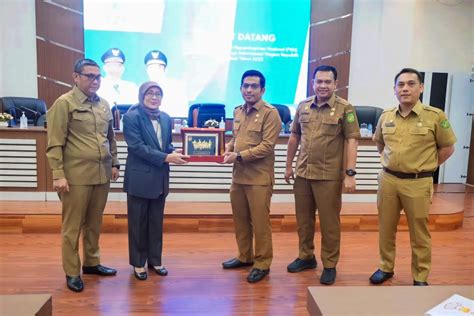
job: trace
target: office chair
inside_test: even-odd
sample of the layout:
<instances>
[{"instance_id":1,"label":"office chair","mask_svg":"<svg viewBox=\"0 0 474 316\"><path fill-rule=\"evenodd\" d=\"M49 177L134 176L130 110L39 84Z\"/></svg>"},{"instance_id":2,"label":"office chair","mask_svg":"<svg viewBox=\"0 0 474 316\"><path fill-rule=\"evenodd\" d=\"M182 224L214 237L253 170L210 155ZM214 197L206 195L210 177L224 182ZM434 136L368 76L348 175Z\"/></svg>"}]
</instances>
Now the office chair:
<instances>
[{"instance_id":1,"label":"office chair","mask_svg":"<svg viewBox=\"0 0 474 316\"><path fill-rule=\"evenodd\" d=\"M282 123L286 124L291 121L291 115L289 107L285 105L277 104L271 104L278 110Z\"/></svg>"},{"instance_id":2,"label":"office chair","mask_svg":"<svg viewBox=\"0 0 474 316\"><path fill-rule=\"evenodd\" d=\"M354 107L359 124L365 123L368 124L372 124L374 130L383 111L383 109L378 107L368 106L354 106Z\"/></svg>"},{"instance_id":3,"label":"office chair","mask_svg":"<svg viewBox=\"0 0 474 316\"><path fill-rule=\"evenodd\" d=\"M209 103L197 103L199 104L194 104L189 107L188 116L188 127L204 127L204 123L209 119L213 119L219 122L221 121L221 117L225 121L226 117L225 112L225 104Z\"/></svg>"},{"instance_id":4,"label":"office chair","mask_svg":"<svg viewBox=\"0 0 474 316\"><path fill-rule=\"evenodd\" d=\"M41 99L24 97L1 97L0 101L2 105L2 112L11 114L14 118L12 121L12 125L19 125L19 120L22 115L23 111L28 120L28 125L41 126L43 125L46 119L46 115L47 109L45 101Z\"/></svg>"}]
</instances>

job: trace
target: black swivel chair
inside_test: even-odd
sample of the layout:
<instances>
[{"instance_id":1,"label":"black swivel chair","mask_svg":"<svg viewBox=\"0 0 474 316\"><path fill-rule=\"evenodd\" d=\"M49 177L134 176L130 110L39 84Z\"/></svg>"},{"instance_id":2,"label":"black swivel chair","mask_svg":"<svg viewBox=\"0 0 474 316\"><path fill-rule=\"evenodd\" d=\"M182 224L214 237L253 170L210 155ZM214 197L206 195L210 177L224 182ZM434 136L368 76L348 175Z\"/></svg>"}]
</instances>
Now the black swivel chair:
<instances>
[{"instance_id":1,"label":"black swivel chair","mask_svg":"<svg viewBox=\"0 0 474 316\"><path fill-rule=\"evenodd\" d=\"M286 124L291 121L291 115L289 107L285 105L277 104L271 104L278 110L282 123Z\"/></svg>"},{"instance_id":2,"label":"black swivel chair","mask_svg":"<svg viewBox=\"0 0 474 316\"><path fill-rule=\"evenodd\" d=\"M290 131L290 124L288 124L292 121L291 118L291 113L289 107L285 105L277 104L271 104L278 110L282 123L284 123L284 128L283 132L285 133L289 133Z\"/></svg>"},{"instance_id":3,"label":"black swivel chair","mask_svg":"<svg viewBox=\"0 0 474 316\"><path fill-rule=\"evenodd\" d=\"M216 103L197 103L199 104L194 104L190 106L188 114L188 127L204 127L204 123L209 119L213 119L220 122L222 118L225 122L226 117L225 112L225 105Z\"/></svg>"},{"instance_id":4,"label":"black swivel chair","mask_svg":"<svg viewBox=\"0 0 474 316\"><path fill-rule=\"evenodd\" d=\"M383 109L378 107L368 106L354 106L354 107L357 117L359 124L365 123L368 124L372 124L373 130L374 132L378 122L378 121L383 111Z\"/></svg>"},{"instance_id":5,"label":"black swivel chair","mask_svg":"<svg viewBox=\"0 0 474 316\"><path fill-rule=\"evenodd\" d=\"M28 125L43 126L46 119L46 115L47 109L45 101L40 99L35 98L19 97L1 97L0 101L2 105L2 112L8 113L13 116L12 125L19 125L20 118L24 112L28 120Z\"/></svg>"}]
</instances>

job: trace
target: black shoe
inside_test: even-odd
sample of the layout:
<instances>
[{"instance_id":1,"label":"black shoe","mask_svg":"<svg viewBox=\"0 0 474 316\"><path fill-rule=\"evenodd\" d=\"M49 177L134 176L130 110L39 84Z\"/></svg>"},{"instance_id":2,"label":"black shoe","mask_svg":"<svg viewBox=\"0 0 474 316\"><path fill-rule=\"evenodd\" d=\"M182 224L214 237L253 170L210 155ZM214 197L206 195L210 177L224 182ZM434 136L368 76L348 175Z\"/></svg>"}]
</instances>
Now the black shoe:
<instances>
[{"instance_id":1,"label":"black shoe","mask_svg":"<svg viewBox=\"0 0 474 316\"><path fill-rule=\"evenodd\" d=\"M157 269L152 265L150 264L148 264L148 268L153 270L157 274L161 276L165 276L168 275L168 272L166 268L164 267Z\"/></svg>"},{"instance_id":2,"label":"black shoe","mask_svg":"<svg viewBox=\"0 0 474 316\"><path fill-rule=\"evenodd\" d=\"M142 272L137 272L134 267L133 269L134 275L138 280L142 280L142 281L147 279L147 275L148 276L146 271Z\"/></svg>"},{"instance_id":3,"label":"black shoe","mask_svg":"<svg viewBox=\"0 0 474 316\"><path fill-rule=\"evenodd\" d=\"M116 275L117 271L117 270L103 266L99 264L100 265L92 266L93 267L83 266L82 269L84 274L94 274L104 276L111 276Z\"/></svg>"},{"instance_id":4,"label":"black shoe","mask_svg":"<svg viewBox=\"0 0 474 316\"><path fill-rule=\"evenodd\" d=\"M223 268L226 269L233 269L242 267L251 266L253 265L253 262L242 262L236 258L232 258L234 259L231 259L222 263Z\"/></svg>"},{"instance_id":5,"label":"black shoe","mask_svg":"<svg viewBox=\"0 0 474 316\"><path fill-rule=\"evenodd\" d=\"M416 286L428 286L429 284L425 281L415 281L414 279L413 285Z\"/></svg>"},{"instance_id":6,"label":"black shoe","mask_svg":"<svg viewBox=\"0 0 474 316\"><path fill-rule=\"evenodd\" d=\"M67 287L71 290L75 292L80 292L83 290L84 286L83 282L80 276L75 277L71 277L66 275Z\"/></svg>"},{"instance_id":7,"label":"black shoe","mask_svg":"<svg viewBox=\"0 0 474 316\"><path fill-rule=\"evenodd\" d=\"M299 258L295 259L292 263L287 266L287 271L293 273L302 271L306 269L313 269L317 267L317 262L314 256L310 259L304 260Z\"/></svg>"},{"instance_id":8,"label":"black shoe","mask_svg":"<svg viewBox=\"0 0 474 316\"><path fill-rule=\"evenodd\" d=\"M385 272L379 269L374 273L373 273L371 277L369 279L371 284L380 284L393 277L394 273L392 272Z\"/></svg>"},{"instance_id":9,"label":"black shoe","mask_svg":"<svg viewBox=\"0 0 474 316\"><path fill-rule=\"evenodd\" d=\"M257 268L253 268L247 278L247 281L250 283L255 283L261 281L265 276L269 274L270 270L271 269L262 270Z\"/></svg>"},{"instance_id":10,"label":"black shoe","mask_svg":"<svg viewBox=\"0 0 474 316\"><path fill-rule=\"evenodd\" d=\"M324 267L323 272L320 278L320 282L321 284L330 285L334 283L336 278L336 268L325 268Z\"/></svg>"}]
</instances>

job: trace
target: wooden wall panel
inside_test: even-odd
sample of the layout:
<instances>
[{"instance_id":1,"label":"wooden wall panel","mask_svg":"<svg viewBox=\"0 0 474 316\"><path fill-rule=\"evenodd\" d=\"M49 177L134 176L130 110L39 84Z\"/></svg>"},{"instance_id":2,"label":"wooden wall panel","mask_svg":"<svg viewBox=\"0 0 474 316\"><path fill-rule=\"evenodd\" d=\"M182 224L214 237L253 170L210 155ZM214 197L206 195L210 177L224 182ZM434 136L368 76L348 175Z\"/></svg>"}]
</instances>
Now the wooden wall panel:
<instances>
[{"instance_id":1,"label":"wooden wall panel","mask_svg":"<svg viewBox=\"0 0 474 316\"><path fill-rule=\"evenodd\" d=\"M72 85L73 83L72 75L74 62L83 56L83 54L74 51L68 50L53 44L41 40L37 40L38 75L49 78L53 78L58 81Z\"/></svg>"},{"instance_id":2,"label":"wooden wall panel","mask_svg":"<svg viewBox=\"0 0 474 316\"><path fill-rule=\"evenodd\" d=\"M46 79L38 78L38 84L39 98L44 99L48 108L49 109L56 99L61 95L65 93L71 89L71 87L67 87L56 83Z\"/></svg>"},{"instance_id":3,"label":"wooden wall panel","mask_svg":"<svg viewBox=\"0 0 474 316\"><path fill-rule=\"evenodd\" d=\"M41 0L37 0L36 3L37 31L37 35L48 40L73 48L80 51L84 51L83 20L83 15L62 8Z\"/></svg>"},{"instance_id":4,"label":"wooden wall panel","mask_svg":"<svg viewBox=\"0 0 474 316\"><path fill-rule=\"evenodd\" d=\"M309 58L310 61L337 53L350 51L351 47L352 27L352 17L342 19L315 26L312 30L310 37L310 43L315 43L310 45Z\"/></svg>"},{"instance_id":5,"label":"wooden wall panel","mask_svg":"<svg viewBox=\"0 0 474 316\"><path fill-rule=\"evenodd\" d=\"M312 2L311 19L311 23L316 23L334 18L335 17L342 16L353 13L353 1L341 0L321 1L317 0L313 0Z\"/></svg>"},{"instance_id":6,"label":"wooden wall panel","mask_svg":"<svg viewBox=\"0 0 474 316\"><path fill-rule=\"evenodd\" d=\"M332 1L318 0L312 0L311 5L311 16L309 54L307 96L315 95L311 84L314 70L317 66L324 65L331 65L337 68L338 72L338 89L336 93L343 98L347 98L349 86L349 77L352 30L352 26L353 0L336 0Z\"/></svg>"},{"instance_id":7,"label":"wooden wall panel","mask_svg":"<svg viewBox=\"0 0 474 316\"><path fill-rule=\"evenodd\" d=\"M348 97L348 88L346 87L342 87L344 88L337 88L336 91L336 95L341 96L339 97L346 99L347 101Z\"/></svg>"},{"instance_id":8,"label":"wooden wall panel","mask_svg":"<svg viewBox=\"0 0 474 316\"><path fill-rule=\"evenodd\" d=\"M37 61L38 91L38 97L44 100L49 108L58 97L72 88L72 72L74 61L85 56L84 55L83 5L83 0L36 0Z\"/></svg>"},{"instance_id":9,"label":"wooden wall panel","mask_svg":"<svg viewBox=\"0 0 474 316\"><path fill-rule=\"evenodd\" d=\"M50 2L52 2L61 6L62 6L78 11L83 12L83 1L81 0L50 0Z\"/></svg>"}]
</instances>

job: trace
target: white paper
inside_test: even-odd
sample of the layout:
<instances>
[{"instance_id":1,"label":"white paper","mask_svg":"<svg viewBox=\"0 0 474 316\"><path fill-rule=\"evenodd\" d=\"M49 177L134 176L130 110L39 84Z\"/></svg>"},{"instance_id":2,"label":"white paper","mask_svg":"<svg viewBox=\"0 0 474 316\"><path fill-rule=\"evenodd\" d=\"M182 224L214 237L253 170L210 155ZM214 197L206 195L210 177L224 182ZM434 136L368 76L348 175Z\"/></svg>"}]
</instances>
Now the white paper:
<instances>
[{"instance_id":1,"label":"white paper","mask_svg":"<svg viewBox=\"0 0 474 316\"><path fill-rule=\"evenodd\" d=\"M446 300L436 306L425 313L425 316L436 316L440 315L445 316L457 315L472 316L474 315L473 306L473 300L464 297L457 294L454 294Z\"/></svg>"}]
</instances>

